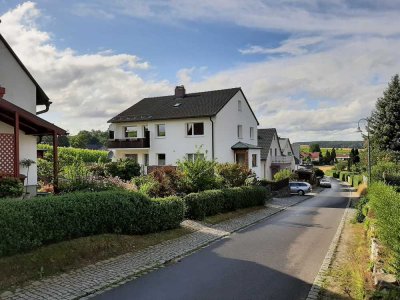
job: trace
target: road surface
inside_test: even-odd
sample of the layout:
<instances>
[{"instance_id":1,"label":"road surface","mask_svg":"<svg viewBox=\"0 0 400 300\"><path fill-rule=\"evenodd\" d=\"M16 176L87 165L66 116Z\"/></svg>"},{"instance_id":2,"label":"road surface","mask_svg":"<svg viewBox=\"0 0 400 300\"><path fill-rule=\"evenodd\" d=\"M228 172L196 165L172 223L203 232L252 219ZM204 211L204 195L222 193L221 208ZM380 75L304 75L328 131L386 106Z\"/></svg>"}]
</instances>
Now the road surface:
<instances>
[{"instance_id":1,"label":"road surface","mask_svg":"<svg viewBox=\"0 0 400 300\"><path fill-rule=\"evenodd\" d=\"M254 225L246 229L233 234L183 259L177 263L169 265L100 295L94 299L152 299L305 299L318 272L345 210L349 195L344 187L337 182L332 180L332 188L324 190L314 197Z\"/></svg>"}]
</instances>

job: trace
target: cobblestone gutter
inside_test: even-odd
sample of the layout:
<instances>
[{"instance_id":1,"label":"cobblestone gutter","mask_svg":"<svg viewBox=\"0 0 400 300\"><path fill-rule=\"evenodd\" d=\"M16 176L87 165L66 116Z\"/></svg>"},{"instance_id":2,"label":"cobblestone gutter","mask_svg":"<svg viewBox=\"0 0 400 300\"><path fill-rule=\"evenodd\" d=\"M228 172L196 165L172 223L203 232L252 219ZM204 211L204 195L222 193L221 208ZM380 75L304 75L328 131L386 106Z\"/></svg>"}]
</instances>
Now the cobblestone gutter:
<instances>
[{"instance_id":1,"label":"cobblestone gutter","mask_svg":"<svg viewBox=\"0 0 400 300\"><path fill-rule=\"evenodd\" d=\"M312 196L295 196L287 198L274 199L266 204L266 208L246 215L211 226L193 221L184 221L182 225L198 231L148 248L133 254L130 253L60 275L50 277L40 281L33 282L24 288L5 292L0 295L0 299L8 300L21 299L72 299L89 298L130 281L162 266L167 263L175 261L234 232L245 228L290 207L310 198Z\"/></svg>"}]
</instances>

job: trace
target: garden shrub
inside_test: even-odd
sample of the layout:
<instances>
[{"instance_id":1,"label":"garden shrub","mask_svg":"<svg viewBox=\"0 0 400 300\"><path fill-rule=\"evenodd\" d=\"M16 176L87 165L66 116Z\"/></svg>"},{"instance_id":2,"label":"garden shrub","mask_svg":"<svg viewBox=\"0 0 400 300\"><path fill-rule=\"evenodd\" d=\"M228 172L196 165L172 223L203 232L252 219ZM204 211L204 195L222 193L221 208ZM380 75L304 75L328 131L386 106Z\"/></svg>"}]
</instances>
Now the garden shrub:
<instances>
[{"instance_id":1,"label":"garden shrub","mask_svg":"<svg viewBox=\"0 0 400 300\"><path fill-rule=\"evenodd\" d=\"M23 194L23 186L22 182L18 179L11 177L4 177L0 178L0 198L14 198L21 197Z\"/></svg>"},{"instance_id":2,"label":"garden shrub","mask_svg":"<svg viewBox=\"0 0 400 300\"><path fill-rule=\"evenodd\" d=\"M86 163L109 162L110 160L108 157L108 151L100 150L96 150L84 149L68 147L58 147L59 160L62 166L64 161L68 161L67 165L68 164L72 163L74 159L78 158L82 159ZM41 150L47 150L45 154L45 159L51 161L52 159L53 149L52 145L40 144L36 147Z\"/></svg>"},{"instance_id":3,"label":"garden shrub","mask_svg":"<svg viewBox=\"0 0 400 300\"><path fill-rule=\"evenodd\" d=\"M265 204L266 199L271 196L265 187L249 186L247 187L238 187L219 190L209 190L197 193L192 193L184 197L184 199L186 206L186 216L191 219L196 219L201 220L206 216L213 215L224 212L231 211L242 208Z\"/></svg>"},{"instance_id":4,"label":"garden shrub","mask_svg":"<svg viewBox=\"0 0 400 300\"><path fill-rule=\"evenodd\" d=\"M106 175L114 177L118 177L124 180L129 181L134 177L139 176L141 173L141 168L139 164L133 159L126 158L126 159L115 162L107 163L105 166L106 171Z\"/></svg>"},{"instance_id":5,"label":"garden shrub","mask_svg":"<svg viewBox=\"0 0 400 300\"><path fill-rule=\"evenodd\" d=\"M39 158L37 160L37 172L38 180L42 181L46 183L52 182L53 178L53 162L43 159Z\"/></svg>"},{"instance_id":6,"label":"garden shrub","mask_svg":"<svg viewBox=\"0 0 400 300\"><path fill-rule=\"evenodd\" d=\"M109 191L105 192L83 193L71 193L66 195L42 197L26 200L6 200L0 201L0 256L9 255L30 250L41 245L86 236L108 233L133 234L144 234L178 227L184 216L184 203L182 199L175 197L160 199L151 199L146 196L136 192L118 191Z\"/></svg>"},{"instance_id":7,"label":"garden shrub","mask_svg":"<svg viewBox=\"0 0 400 300\"><path fill-rule=\"evenodd\" d=\"M368 202L368 198L366 197L361 197L358 201L355 206L356 210L356 214L355 218L357 222L362 223L367 215L368 210L366 209L365 208Z\"/></svg>"},{"instance_id":8,"label":"garden shrub","mask_svg":"<svg viewBox=\"0 0 400 300\"><path fill-rule=\"evenodd\" d=\"M393 187L386 185L382 182L374 182L369 188L367 196L369 201L372 212L376 219L376 226L378 234L378 237L390 251L394 258L392 265L396 273L397 280L400 280L400 234L399 236L400 228L400 195Z\"/></svg>"},{"instance_id":9,"label":"garden shrub","mask_svg":"<svg viewBox=\"0 0 400 300\"><path fill-rule=\"evenodd\" d=\"M292 171L287 169L282 169L284 170L281 170L274 175L274 181L280 181L287 178L292 178L290 177L294 175L293 174Z\"/></svg>"},{"instance_id":10,"label":"garden shrub","mask_svg":"<svg viewBox=\"0 0 400 300\"><path fill-rule=\"evenodd\" d=\"M224 163L222 164L217 164L215 168L216 173L220 180L221 184L225 187L238 187L244 185L247 178L252 172L246 167L242 165L234 163Z\"/></svg>"},{"instance_id":11,"label":"garden shrub","mask_svg":"<svg viewBox=\"0 0 400 300\"><path fill-rule=\"evenodd\" d=\"M322 169L316 168L315 167L314 172L316 177L323 177L325 175L324 171L320 170Z\"/></svg>"},{"instance_id":12,"label":"garden shrub","mask_svg":"<svg viewBox=\"0 0 400 300\"><path fill-rule=\"evenodd\" d=\"M198 152L194 160L185 159L177 162L178 169L183 175L183 184L186 188L186 192L197 192L212 189L218 188L219 186L217 178L215 171L216 162L211 160L206 159Z\"/></svg>"}]
</instances>

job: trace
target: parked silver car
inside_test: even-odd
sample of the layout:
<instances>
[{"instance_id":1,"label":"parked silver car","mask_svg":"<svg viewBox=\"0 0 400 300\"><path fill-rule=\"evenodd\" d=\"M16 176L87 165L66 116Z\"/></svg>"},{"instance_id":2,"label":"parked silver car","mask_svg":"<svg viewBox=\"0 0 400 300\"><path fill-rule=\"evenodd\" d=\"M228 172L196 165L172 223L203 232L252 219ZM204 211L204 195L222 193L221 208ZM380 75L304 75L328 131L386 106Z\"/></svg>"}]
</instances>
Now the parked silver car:
<instances>
[{"instance_id":1,"label":"parked silver car","mask_svg":"<svg viewBox=\"0 0 400 300\"><path fill-rule=\"evenodd\" d=\"M326 178L322 178L319 183L320 186L322 187L331 188L331 182Z\"/></svg>"},{"instance_id":2,"label":"parked silver car","mask_svg":"<svg viewBox=\"0 0 400 300\"><path fill-rule=\"evenodd\" d=\"M304 195L304 194L312 191L312 187L309 183L305 182L290 182L289 185L290 191L291 193L295 193L300 195Z\"/></svg>"}]
</instances>

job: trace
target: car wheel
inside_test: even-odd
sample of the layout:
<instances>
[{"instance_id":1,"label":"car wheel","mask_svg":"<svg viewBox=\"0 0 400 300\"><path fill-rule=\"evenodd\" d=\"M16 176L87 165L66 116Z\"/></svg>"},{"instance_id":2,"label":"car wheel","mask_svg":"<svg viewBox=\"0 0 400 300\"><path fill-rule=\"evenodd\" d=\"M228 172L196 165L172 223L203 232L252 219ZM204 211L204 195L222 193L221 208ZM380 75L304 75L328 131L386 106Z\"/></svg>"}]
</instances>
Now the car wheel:
<instances>
[{"instance_id":1,"label":"car wheel","mask_svg":"<svg viewBox=\"0 0 400 300\"><path fill-rule=\"evenodd\" d=\"M303 195L306 193L302 190L299 190L298 193L301 197Z\"/></svg>"}]
</instances>

